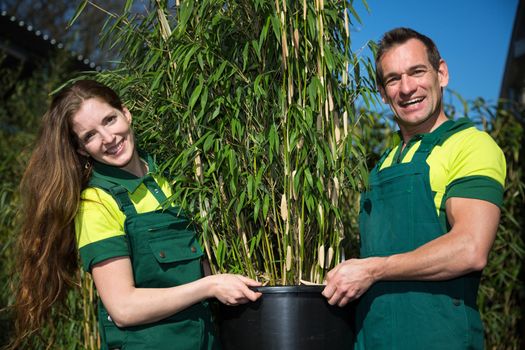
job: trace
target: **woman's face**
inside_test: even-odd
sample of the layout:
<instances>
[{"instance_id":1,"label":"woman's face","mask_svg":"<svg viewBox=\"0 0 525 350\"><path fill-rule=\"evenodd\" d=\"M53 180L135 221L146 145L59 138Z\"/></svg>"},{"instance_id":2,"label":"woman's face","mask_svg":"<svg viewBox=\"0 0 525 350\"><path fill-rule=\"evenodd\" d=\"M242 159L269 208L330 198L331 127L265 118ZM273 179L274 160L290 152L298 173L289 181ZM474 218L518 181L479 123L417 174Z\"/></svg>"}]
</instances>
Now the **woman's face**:
<instances>
[{"instance_id":1,"label":"woman's face","mask_svg":"<svg viewBox=\"0 0 525 350\"><path fill-rule=\"evenodd\" d=\"M131 126L131 113L125 108L121 111L96 98L91 98L83 102L80 109L72 118L72 124L73 130L78 138L79 144L78 153L90 157L99 162L109 165L118 167L129 171L128 167L132 166L134 157L139 157L135 151L135 142Z\"/></svg>"}]
</instances>

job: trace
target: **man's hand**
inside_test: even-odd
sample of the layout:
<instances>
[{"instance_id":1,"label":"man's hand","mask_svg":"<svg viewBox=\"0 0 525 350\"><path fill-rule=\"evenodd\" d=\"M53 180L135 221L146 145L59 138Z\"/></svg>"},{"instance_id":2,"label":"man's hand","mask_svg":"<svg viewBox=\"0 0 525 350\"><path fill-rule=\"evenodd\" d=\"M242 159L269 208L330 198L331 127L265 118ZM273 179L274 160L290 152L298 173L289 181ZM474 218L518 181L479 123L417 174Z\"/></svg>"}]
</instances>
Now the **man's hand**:
<instances>
[{"instance_id":1,"label":"man's hand","mask_svg":"<svg viewBox=\"0 0 525 350\"><path fill-rule=\"evenodd\" d=\"M408 280L431 281L446 280L458 277L474 271L479 271L483 269L495 237L499 221L500 211L496 205L486 201L474 199L453 197L446 201L447 216L452 227L449 232L431 241L412 251L385 257L373 257L362 259L350 259L340 264L328 273L326 279L327 285L322 293L331 305L343 306L365 293L371 285L379 280Z\"/></svg>"},{"instance_id":2,"label":"man's hand","mask_svg":"<svg viewBox=\"0 0 525 350\"><path fill-rule=\"evenodd\" d=\"M332 305L345 306L347 303L360 297L368 290L371 285L377 281L376 272L378 266L381 262L383 258L367 258L365 259L350 259L343 262L338 265L327 274L326 279L326 286L322 293L328 300L328 303Z\"/></svg>"}]
</instances>

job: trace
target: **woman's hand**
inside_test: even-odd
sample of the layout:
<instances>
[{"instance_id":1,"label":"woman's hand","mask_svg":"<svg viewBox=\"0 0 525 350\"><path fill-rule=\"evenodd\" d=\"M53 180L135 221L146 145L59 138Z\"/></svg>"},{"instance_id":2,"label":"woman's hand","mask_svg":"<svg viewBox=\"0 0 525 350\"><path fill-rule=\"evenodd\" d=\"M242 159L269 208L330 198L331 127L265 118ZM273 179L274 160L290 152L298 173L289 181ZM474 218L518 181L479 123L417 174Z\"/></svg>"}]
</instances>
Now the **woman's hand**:
<instances>
[{"instance_id":1,"label":"woman's hand","mask_svg":"<svg viewBox=\"0 0 525 350\"><path fill-rule=\"evenodd\" d=\"M250 301L256 301L262 294L259 292L252 291L249 287L254 287L261 286L261 283L241 275L227 274L219 274L206 277L204 279L209 279L211 295L216 298L225 305L237 305L246 303Z\"/></svg>"},{"instance_id":2,"label":"woman's hand","mask_svg":"<svg viewBox=\"0 0 525 350\"><path fill-rule=\"evenodd\" d=\"M188 307L206 299L215 297L227 305L236 305L257 300L262 294L249 290L251 286L261 286L258 282L243 276L230 274L214 275L208 276L183 285L166 288L135 288L131 260L127 256L109 259L95 265L92 270L94 281L101 298L115 324L120 327L127 327L155 322L170 316Z\"/></svg>"}]
</instances>

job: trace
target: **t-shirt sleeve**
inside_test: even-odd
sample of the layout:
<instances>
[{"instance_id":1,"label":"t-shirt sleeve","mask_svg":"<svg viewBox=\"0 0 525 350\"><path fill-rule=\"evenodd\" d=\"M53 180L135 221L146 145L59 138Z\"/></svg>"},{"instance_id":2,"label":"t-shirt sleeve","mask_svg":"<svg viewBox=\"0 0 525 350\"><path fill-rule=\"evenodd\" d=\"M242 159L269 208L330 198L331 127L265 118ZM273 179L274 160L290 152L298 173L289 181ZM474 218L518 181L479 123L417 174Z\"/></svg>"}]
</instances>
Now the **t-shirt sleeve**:
<instances>
[{"instance_id":1,"label":"t-shirt sleeve","mask_svg":"<svg viewBox=\"0 0 525 350\"><path fill-rule=\"evenodd\" d=\"M453 197L457 197L479 199L488 201L500 207L503 202L504 185L506 174L506 164L504 155L501 149L487 133L476 130L463 139L462 144L457 146L453 156L451 157L450 174L447 187L445 193L445 199Z\"/></svg>"},{"instance_id":2,"label":"t-shirt sleeve","mask_svg":"<svg viewBox=\"0 0 525 350\"><path fill-rule=\"evenodd\" d=\"M79 210L75 218L75 225L76 237L83 269L88 272L91 272L92 266L96 264L111 258L130 255L127 239L123 226L125 218L124 214L120 211L116 202L111 196L102 190L93 188L87 188L82 195L82 199Z\"/></svg>"}]
</instances>

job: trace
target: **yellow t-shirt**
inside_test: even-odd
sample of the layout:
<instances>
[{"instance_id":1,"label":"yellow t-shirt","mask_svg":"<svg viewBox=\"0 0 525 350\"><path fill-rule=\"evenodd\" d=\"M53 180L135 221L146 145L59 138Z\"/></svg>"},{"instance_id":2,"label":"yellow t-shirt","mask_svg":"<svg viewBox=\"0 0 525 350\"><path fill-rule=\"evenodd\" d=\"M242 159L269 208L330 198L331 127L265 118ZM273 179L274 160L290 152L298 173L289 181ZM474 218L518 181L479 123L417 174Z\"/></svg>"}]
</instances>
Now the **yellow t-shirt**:
<instances>
[{"instance_id":1,"label":"yellow t-shirt","mask_svg":"<svg viewBox=\"0 0 525 350\"><path fill-rule=\"evenodd\" d=\"M86 271L90 271L93 265L110 258L121 256L129 256L130 252L124 230L124 224L126 217L111 194L98 187L88 187L82 192L80 206L75 219L75 227L77 244L80 252L83 267ZM124 187L128 192L129 197L134 206L137 213L143 213L157 210L168 203L161 203L154 193L159 187L166 199L172 195L171 184L161 175L150 173L140 178L127 173L120 169L96 163L93 177L98 177ZM154 171L156 167L150 158L148 164L150 170Z\"/></svg>"},{"instance_id":2,"label":"yellow t-shirt","mask_svg":"<svg viewBox=\"0 0 525 350\"><path fill-rule=\"evenodd\" d=\"M426 160L429 167L430 186L434 197L434 203L439 217L443 218L445 214L445 203L448 198L455 197L472 198L485 200L500 206L502 205L504 185L506 174L506 164L503 152L491 137L485 132L479 130L467 119L463 118L456 121L449 121L437 128L433 133L443 133L447 130L454 133L439 144L435 146ZM422 135L415 135L402 151L399 140L379 167L380 171L396 163L409 163L420 145ZM449 129L448 123L454 123Z\"/></svg>"}]
</instances>

